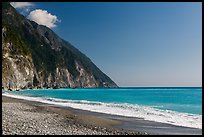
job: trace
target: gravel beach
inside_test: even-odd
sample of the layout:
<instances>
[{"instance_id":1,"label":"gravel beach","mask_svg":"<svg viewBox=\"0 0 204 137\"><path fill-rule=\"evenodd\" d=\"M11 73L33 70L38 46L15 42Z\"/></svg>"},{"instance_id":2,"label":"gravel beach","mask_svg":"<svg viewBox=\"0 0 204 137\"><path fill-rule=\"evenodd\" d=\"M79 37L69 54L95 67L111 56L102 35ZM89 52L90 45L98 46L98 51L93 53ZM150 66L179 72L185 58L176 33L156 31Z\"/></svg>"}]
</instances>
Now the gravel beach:
<instances>
[{"instance_id":1,"label":"gravel beach","mask_svg":"<svg viewBox=\"0 0 204 137\"><path fill-rule=\"evenodd\" d=\"M5 135L144 135L148 134L153 135L202 135L202 129L192 128L179 126L157 122L145 120L140 118L132 117L126 117L95 112L86 111L69 107L62 107L54 105L14 98L2 96L2 134Z\"/></svg>"},{"instance_id":2,"label":"gravel beach","mask_svg":"<svg viewBox=\"0 0 204 137\"><path fill-rule=\"evenodd\" d=\"M61 108L57 108L48 105L44 105L40 103L36 103L23 100L15 99L7 97L2 97L2 134L5 135L138 135L143 133L129 131L117 129L111 127L120 123L118 121L114 121L102 119L92 116L84 115L83 117L72 112Z\"/></svg>"}]
</instances>

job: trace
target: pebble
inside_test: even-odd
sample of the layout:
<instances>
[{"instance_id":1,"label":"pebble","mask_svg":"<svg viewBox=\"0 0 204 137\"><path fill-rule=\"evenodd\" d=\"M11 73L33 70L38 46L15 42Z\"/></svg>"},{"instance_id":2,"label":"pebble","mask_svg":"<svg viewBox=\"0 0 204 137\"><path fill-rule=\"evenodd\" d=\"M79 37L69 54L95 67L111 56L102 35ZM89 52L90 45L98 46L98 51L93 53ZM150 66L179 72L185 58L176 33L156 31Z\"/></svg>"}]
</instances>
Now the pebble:
<instances>
[{"instance_id":1,"label":"pebble","mask_svg":"<svg viewBox=\"0 0 204 137\"><path fill-rule=\"evenodd\" d=\"M106 128L88 125L82 124L75 120L76 116L68 118L68 119L62 116L48 111L44 113L35 111L36 110L35 106L28 105L24 103L20 103L2 102L2 134L5 135L127 135L131 134L132 135L136 135L140 133L134 132L128 132L124 130Z\"/></svg>"}]
</instances>

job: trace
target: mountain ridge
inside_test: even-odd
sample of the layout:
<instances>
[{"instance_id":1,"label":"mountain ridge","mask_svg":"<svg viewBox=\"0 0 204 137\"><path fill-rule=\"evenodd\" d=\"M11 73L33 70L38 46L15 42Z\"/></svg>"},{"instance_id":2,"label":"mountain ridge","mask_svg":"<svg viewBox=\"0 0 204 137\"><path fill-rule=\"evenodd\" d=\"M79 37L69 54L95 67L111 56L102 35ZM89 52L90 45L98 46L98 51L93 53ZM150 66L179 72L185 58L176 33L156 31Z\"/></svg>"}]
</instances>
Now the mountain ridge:
<instances>
[{"instance_id":1,"label":"mountain ridge","mask_svg":"<svg viewBox=\"0 0 204 137\"><path fill-rule=\"evenodd\" d=\"M61 38L54 32L50 29L43 25L39 25L33 21L28 20L27 18L20 14L8 3L3 2L2 9L2 52L3 56L2 61L2 75L2 83L4 88L20 89L37 88L62 88L69 87L73 88L96 87L118 87L115 82L114 82L95 65L86 55L81 52L67 41Z\"/></svg>"}]
</instances>

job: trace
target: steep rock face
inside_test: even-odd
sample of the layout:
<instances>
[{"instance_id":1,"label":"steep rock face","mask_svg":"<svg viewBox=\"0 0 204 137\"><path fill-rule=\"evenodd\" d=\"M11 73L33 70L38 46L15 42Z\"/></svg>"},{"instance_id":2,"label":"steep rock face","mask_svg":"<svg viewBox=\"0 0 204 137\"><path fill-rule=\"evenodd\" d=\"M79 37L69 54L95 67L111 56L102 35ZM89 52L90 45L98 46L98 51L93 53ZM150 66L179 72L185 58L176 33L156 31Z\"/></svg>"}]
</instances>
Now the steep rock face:
<instances>
[{"instance_id":1,"label":"steep rock face","mask_svg":"<svg viewBox=\"0 0 204 137\"><path fill-rule=\"evenodd\" d=\"M34 66L31 55L30 51L23 48L25 48L25 44L21 41L19 37L14 35L14 34L10 29L10 28L4 26L3 28L2 26L2 82L4 87L19 88L27 88L32 87L32 83L34 75Z\"/></svg>"},{"instance_id":2,"label":"steep rock face","mask_svg":"<svg viewBox=\"0 0 204 137\"><path fill-rule=\"evenodd\" d=\"M5 88L19 89L36 88L47 88L76 87L117 87L117 85L106 75L98 68L93 63L87 56L82 53L68 42L62 39L56 35L53 31L46 27L38 24L32 21L30 21L23 16L18 13L9 3L3 3L2 10L2 67L2 83Z\"/></svg>"},{"instance_id":3,"label":"steep rock face","mask_svg":"<svg viewBox=\"0 0 204 137\"><path fill-rule=\"evenodd\" d=\"M11 85L8 85L13 88L28 88L32 86L32 84L34 73L32 60L33 59L28 56L19 55L15 55L9 54L12 52L6 52L6 54L3 54L2 63L2 68L3 72L2 79L2 83L6 83ZM5 46L3 43L2 46L7 48L12 47L12 43L5 43ZM5 86L9 86L7 85L2 85Z\"/></svg>"}]
</instances>

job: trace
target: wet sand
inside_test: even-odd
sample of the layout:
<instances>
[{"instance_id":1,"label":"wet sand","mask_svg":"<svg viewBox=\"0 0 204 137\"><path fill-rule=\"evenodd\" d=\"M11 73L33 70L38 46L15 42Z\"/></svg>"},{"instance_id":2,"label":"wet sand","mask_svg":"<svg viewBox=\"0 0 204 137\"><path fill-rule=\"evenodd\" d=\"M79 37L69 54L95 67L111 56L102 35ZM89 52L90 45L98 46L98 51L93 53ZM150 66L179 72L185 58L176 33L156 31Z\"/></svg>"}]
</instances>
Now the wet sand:
<instances>
[{"instance_id":1,"label":"wet sand","mask_svg":"<svg viewBox=\"0 0 204 137\"><path fill-rule=\"evenodd\" d=\"M3 134L67 134L72 135L77 134L77 135L81 134L83 135L87 134L94 135L92 134L101 135L123 135L127 134L133 135L148 134L161 135L165 134L170 135L170 134L185 135L183 134L192 135L202 135L202 129L191 128L171 125L158 122L148 121L140 118L126 117L93 112L67 107L63 107L37 102L18 99L2 96L2 120L3 118L2 128ZM23 117L25 114L30 117L26 119ZM36 123L33 125L28 123ZM17 124L11 124L15 122ZM22 125L23 122L23 127L18 124ZM14 117L17 116L18 118Z\"/></svg>"}]
</instances>

